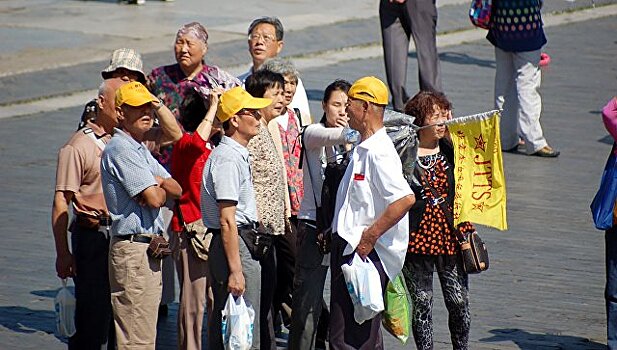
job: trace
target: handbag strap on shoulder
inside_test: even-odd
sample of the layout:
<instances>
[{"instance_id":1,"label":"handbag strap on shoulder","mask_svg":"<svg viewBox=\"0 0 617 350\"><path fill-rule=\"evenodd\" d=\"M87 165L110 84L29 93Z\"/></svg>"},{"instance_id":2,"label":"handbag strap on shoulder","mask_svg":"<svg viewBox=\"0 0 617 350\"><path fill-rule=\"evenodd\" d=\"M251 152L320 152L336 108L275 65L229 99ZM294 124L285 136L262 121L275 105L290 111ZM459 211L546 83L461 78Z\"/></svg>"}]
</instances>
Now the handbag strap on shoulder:
<instances>
[{"instance_id":1,"label":"handbag strap on shoulder","mask_svg":"<svg viewBox=\"0 0 617 350\"><path fill-rule=\"evenodd\" d=\"M431 192L434 198L435 203L440 206L446 218L448 224L453 232L459 243L463 243L467 241L465 237L460 231L454 224L454 216L452 210L448 207L447 202L437 191L434 187L433 188L425 175L423 169L419 167L417 160L416 162L415 171L419 176L421 180L425 183L424 189Z\"/></svg>"}]
</instances>

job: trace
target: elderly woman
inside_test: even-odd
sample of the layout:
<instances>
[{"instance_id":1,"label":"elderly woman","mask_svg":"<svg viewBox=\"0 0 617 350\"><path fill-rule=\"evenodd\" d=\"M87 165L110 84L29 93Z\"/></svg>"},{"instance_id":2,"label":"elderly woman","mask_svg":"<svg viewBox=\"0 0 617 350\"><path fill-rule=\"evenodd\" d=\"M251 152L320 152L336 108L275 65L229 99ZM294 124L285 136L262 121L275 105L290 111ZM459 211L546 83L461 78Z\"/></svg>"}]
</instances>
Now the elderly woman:
<instances>
[{"instance_id":1,"label":"elderly woman","mask_svg":"<svg viewBox=\"0 0 617 350\"><path fill-rule=\"evenodd\" d=\"M453 349L467 349L470 325L470 316L468 306L468 276L463 270L458 251L458 243L454 233L453 223L449 223L447 217L439 204L434 204L433 192L446 199L450 209L454 199L454 155L452 143L447 135L447 127L442 123L451 117L451 104L443 94L434 92L422 91L408 101L405 107L405 113L416 117L414 122L418 127L429 126L418 131L419 144L414 181L411 186L417 200L409 212L410 229L408 250L403 268L403 275L410 291L413 309L412 320L412 328L417 350L433 349L432 305L433 301L433 276L436 271L440 281L449 318L449 326ZM465 234L475 229L468 223L462 223L456 228Z\"/></svg>"},{"instance_id":2,"label":"elderly woman","mask_svg":"<svg viewBox=\"0 0 617 350\"><path fill-rule=\"evenodd\" d=\"M177 63L156 68L147 76L147 87L157 97L173 112L177 120L181 123L180 107L188 94L197 89L205 96L209 96L212 89L220 86L225 90L240 85L240 81L228 73L215 66L207 65L204 60L207 50L208 33L205 27L195 21L181 27L176 34L174 45L174 52ZM163 294L161 304L165 305L171 303L174 298L173 263L171 259L165 259L163 265ZM168 146L153 152L158 161L166 168L170 170L171 163L172 147ZM178 236L170 233L169 238L173 246L178 246L177 242ZM171 210L164 216L168 227L172 216ZM210 105L209 100L205 100L206 105ZM194 164L186 164L188 168Z\"/></svg>"},{"instance_id":3,"label":"elderly woman","mask_svg":"<svg viewBox=\"0 0 617 350\"><path fill-rule=\"evenodd\" d=\"M173 112L177 119L181 119L179 109L187 93L196 87L200 89L204 96L208 96L211 89L217 87L221 87L226 90L242 84L237 78L215 66L207 65L204 60L208 47L208 33L205 27L197 22L192 22L181 27L177 32L174 45L174 52L177 63L156 68L147 76L147 87L157 97ZM168 166L171 154L170 150L162 150L158 159L164 166Z\"/></svg>"},{"instance_id":4,"label":"elderly woman","mask_svg":"<svg viewBox=\"0 0 617 350\"><path fill-rule=\"evenodd\" d=\"M247 147L252 160L251 167L258 216L267 233L273 236L273 246L267 258L261 261L262 273L260 323L261 349L269 348L276 349L276 344L274 333L273 316L275 312L272 307L275 295L280 299L282 290L286 289L290 299L293 271L295 251L295 241L290 243L284 236L286 232L285 197L285 170L280 156L276 149L272 136L267 127L268 123L281 114L283 107L283 95L284 79L280 74L264 70L252 74L245 82L246 91L255 97L260 97L272 99L272 104L259 111L263 117L259 120L262 124L258 135L252 138ZM287 305L291 305L291 300L286 300ZM280 273L283 269L287 273Z\"/></svg>"},{"instance_id":5,"label":"elderly woman","mask_svg":"<svg viewBox=\"0 0 617 350\"><path fill-rule=\"evenodd\" d=\"M284 107L282 113L270 122L268 126L275 142L279 144L286 168L287 186L289 198L291 221L297 226L297 218L304 193L303 182L303 172L300 165L301 143L299 138L303 128L311 123L310 116L301 114L300 110L296 108L290 108L289 106L294 97L299 79L299 74L292 62L286 59L280 58L274 58L266 61L260 68L260 70L268 70L283 75L285 83L284 90Z\"/></svg>"}]
</instances>

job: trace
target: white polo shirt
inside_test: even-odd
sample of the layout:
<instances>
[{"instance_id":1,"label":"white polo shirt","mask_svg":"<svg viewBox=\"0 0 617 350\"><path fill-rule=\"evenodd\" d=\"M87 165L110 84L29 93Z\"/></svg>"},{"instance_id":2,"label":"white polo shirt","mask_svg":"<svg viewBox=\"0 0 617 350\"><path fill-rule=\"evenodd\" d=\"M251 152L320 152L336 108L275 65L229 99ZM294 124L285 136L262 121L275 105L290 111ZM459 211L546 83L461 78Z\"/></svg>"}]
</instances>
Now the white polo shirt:
<instances>
[{"instance_id":1,"label":"white polo shirt","mask_svg":"<svg viewBox=\"0 0 617 350\"><path fill-rule=\"evenodd\" d=\"M358 145L353 151L352 158L339 187L337 193L336 208L332 226L333 232L337 232L339 236L348 242L344 255L351 254L356 248L359 243L363 231L382 215L386 208L392 203L403 197L413 193L403 175L401 162L392 142L386 132L385 127L381 129ZM409 241L408 220L408 213L401 220L382 235L375 244L375 249L390 280L394 279L402 269Z\"/></svg>"}]
</instances>

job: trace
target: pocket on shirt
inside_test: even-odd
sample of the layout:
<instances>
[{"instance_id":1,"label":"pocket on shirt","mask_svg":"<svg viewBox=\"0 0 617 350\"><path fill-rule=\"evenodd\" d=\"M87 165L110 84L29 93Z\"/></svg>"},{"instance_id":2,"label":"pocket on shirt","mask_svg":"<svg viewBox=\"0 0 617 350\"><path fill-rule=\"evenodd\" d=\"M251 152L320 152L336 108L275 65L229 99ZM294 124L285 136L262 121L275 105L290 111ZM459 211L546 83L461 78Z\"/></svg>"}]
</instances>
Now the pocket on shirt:
<instances>
[{"instance_id":1,"label":"pocket on shirt","mask_svg":"<svg viewBox=\"0 0 617 350\"><path fill-rule=\"evenodd\" d=\"M352 180L349 192L350 203L354 209L366 207L372 202L372 194L371 190L370 185L366 179L362 180Z\"/></svg>"}]
</instances>

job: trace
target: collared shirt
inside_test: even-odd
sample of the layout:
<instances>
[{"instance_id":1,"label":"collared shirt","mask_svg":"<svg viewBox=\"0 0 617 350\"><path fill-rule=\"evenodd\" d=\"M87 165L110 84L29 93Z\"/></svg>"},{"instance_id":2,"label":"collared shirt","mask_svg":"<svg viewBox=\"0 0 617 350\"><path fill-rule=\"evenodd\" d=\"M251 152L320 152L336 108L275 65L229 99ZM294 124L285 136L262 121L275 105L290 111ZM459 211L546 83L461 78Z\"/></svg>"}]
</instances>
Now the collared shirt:
<instances>
[{"instance_id":1,"label":"collared shirt","mask_svg":"<svg viewBox=\"0 0 617 350\"><path fill-rule=\"evenodd\" d=\"M153 157L145 144L138 142L120 129L115 129L115 133L103 152L101 163L101 170L103 190L112 222L111 230L113 235L124 235L141 233L152 234L162 234L165 230L163 217L160 208L154 208L147 206L141 206L134 197L138 195L149 187L158 185L155 176L170 178L169 174Z\"/></svg>"},{"instance_id":2,"label":"collared shirt","mask_svg":"<svg viewBox=\"0 0 617 350\"><path fill-rule=\"evenodd\" d=\"M247 148L227 136L223 136L219 144L211 153L204 168L201 187L201 211L204 224L207 228L220 229L220 215L218 201L231 201L237 203L235 217L237 225L247 224L258 221L250 167L250 157Z\"/></svg>"},{"instance_id":3,"label":"collared shirt","mask_svg":"<svg viewBox=\"0 0 617 350\"><path fill-rule=\"evenodd\" d=\"M102 151L94 140L89 134L93 134L98 139L106 143L111 139L111 135L98 125L88 121L86 127L78 130L64 146L59 150L56 177L55 191L68 191L75 194L72 200L74 213L95 217L106 214L107 210L101 184L100 164Z\"/></svg>"},{"instance_id":4,"label":"collared shirt","mask_svg":"<svg viewBox=\"0 0 617 350\"><path fill-rule=\"evenodd\" d=\"M348 242L344 255L350 254L356 249L364 230L375 222L384 212L389 205L402 198L413 193L403 175L401 161L384 127L373 135L359 144L353 151L352 158L337 192L336 208L332 228L342 238ZM393 280L402 269L408 245L409 234L408 227L408 218L407 213L401 220L382 235L375 244L375 249L389 278Z\"/></svg>"}]
</instances>

